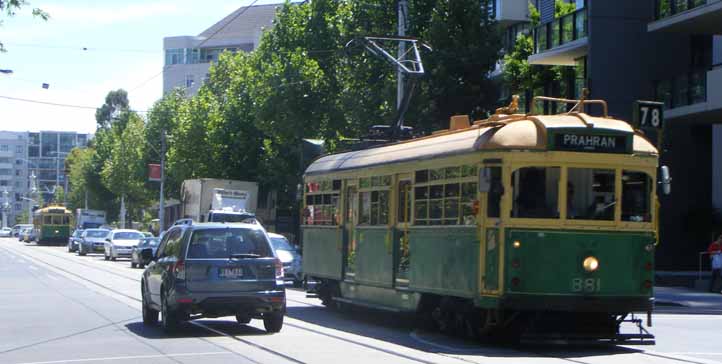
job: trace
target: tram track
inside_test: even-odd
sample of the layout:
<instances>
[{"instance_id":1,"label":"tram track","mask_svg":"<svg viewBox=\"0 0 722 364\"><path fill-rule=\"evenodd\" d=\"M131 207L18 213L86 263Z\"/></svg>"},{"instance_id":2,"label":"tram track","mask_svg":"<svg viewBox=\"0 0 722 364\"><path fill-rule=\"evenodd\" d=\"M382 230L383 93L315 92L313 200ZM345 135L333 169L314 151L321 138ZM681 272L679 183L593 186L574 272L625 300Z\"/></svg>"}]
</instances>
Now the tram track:
<instances>
[{"instance_id":1,"label":"tram track","mask_svg":"<svg viewBox=\"0 0 722 364\"><path fill-rule=\"evenodd\" d=\"M289 326L310 333L333 339L403 359L424 364L440 364L440 363L420 358L415 357L393 350L378 347L373 345L327 333L322 331L304 327L300 325L291 323L285 323ZM288 355L275 350L263 345L250 341L211 327L199 322L188 321L188 323L212 333L223 336L238 342L245 344L293 363L300 364L307 364L304 362L296 359ZM142 303L142 300L117 290L104 285L81 275L58 266L52 263L27 254L23 253L11 248L10 249L4 248L22 256L29 260L38 262L100 288L138 303ZM47 252L42 252L41 254L67 261L70 261L76 264L127 279L140 283L140 279L133 279L122 274L88 264L81 263L76 260L70 259L61 255ZM313 307L323 307L292 299L291 301L297 303ZM137 309L136 307L129 305L127 306ZM250 360L256 362L249 358L245 358Z\"/></svg>"},{"instance_id":2,"label":"tram track","mask_svg":"<svg viewBox=\"0 0 722 364\"><path fill-rule=\"evenodd\" d=\"M424 340L414 339L412 335L413 340L428 348L415 348L427 354L433 354L459 362L475 364L483 364L489 354L480 349L470 349L456 348ZM382 348L371 344L310 328L294 323L286 323L287 326L313 334L394 356L398 358L425 364L441 364L438 362L412 356L394 350ZM142 303L141 299L112 288L40 258L19 251L13 248L2 248L7 251L11 251L28 259L43 264L95 286L138 303ZM305 363L286 354L270 348L264 345L256 343L199 322L190 321L187 323L202 329L247 345L292 363L301 364ZM39 254L69 262L138 283L140 283L140 279L134 278L113 270L87 263L55 253L36 250ZM709 361L701 361L694 358L683 358L668 354L645 351L637 351L633 348L619 347L624 351L653 358L691 364L709 364ZM594 364L594 361L587 361L521 348L508 348L514 353L559 360L565 362L579 364ZM257 361L203 338L198 339L243 357L252 362L258 363ZM296 299L287 297L288 301L305 306L321 308L326 306L313 304ZM430 347L456 352L455 354L429 350ZM126 303L129 307L138 308ZM472 358L462 356L478 356ZM498 350L508 350L503 347Z\"/></svg>"}]
</instances>

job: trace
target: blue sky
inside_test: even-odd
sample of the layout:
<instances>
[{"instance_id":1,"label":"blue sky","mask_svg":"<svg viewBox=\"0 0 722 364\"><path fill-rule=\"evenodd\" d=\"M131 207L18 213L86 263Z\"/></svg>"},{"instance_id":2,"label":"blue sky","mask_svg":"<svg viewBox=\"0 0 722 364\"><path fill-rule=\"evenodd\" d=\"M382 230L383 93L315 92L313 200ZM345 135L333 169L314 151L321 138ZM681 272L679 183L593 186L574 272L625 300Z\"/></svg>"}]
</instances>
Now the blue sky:
<instances>
[{"instance_id":1,"label":"blue sky","mask_svg":"<svg viewBox=\"0 0 722 364\"><path fill-rule=\"evenodd\" d=\"M120 88L128 89L131 108L145 111L162 95L163 37L198 34L239 7L251 4L254 0L47 0L30 0L31 5L12 18L6 19L0 30L0 38L8 52L0 54L0 69L12 69L14 74L0 74L0 96L37 100L55 103L99 107L108 91ZM95 132L94 110L49 106L10 100L0 98L0 129L17 131L58 130ZM51 19L46 22L32 18L29 10L35 6L50 13ZM258 0L256 4L278 3L280 0ZM44 82L49 84L48 90L41 87Z\"/></svg>"}]
</instances>

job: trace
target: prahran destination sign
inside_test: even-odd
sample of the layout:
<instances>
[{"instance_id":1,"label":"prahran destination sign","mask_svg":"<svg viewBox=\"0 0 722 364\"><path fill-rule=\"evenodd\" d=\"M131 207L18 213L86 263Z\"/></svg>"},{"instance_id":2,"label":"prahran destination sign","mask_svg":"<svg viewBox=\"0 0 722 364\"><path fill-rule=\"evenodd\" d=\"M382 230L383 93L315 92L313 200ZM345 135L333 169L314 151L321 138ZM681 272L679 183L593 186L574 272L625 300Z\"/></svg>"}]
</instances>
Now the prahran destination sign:
<instances>
[{"instance_id":1,"label":"prahran destination sign","mask_svg":"<svg viewBox=\"0 0 722 364\"><path fill-rule=\"evenodd\" d=\"M628 137L624 135L605 135L583 134L567 132L563 132L555 134L554 142L554 149L568 151L593 152L620 153L624 153L627 151Z\"/></svg>"}]
</instances>

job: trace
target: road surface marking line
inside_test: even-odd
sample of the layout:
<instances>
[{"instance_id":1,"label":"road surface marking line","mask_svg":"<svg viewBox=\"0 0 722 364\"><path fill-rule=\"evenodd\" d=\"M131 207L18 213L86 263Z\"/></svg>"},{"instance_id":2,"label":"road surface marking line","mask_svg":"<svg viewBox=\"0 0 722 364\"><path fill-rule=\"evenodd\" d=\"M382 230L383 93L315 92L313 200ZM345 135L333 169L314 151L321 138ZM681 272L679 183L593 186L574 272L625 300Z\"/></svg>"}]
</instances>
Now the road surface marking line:
<instances>
[{"instance_id":1,"label":"road surface marking line","mask_svg":"<svg viewBox=\"0 0 722 364\"><path fill-rule=\"evenodd\" d=\"M665 354L676 355L703 355L718 356L722 356L722 353L718 352L670 352Z\"/></svg>"},{"instance_id":2,"label":"road surface marking line","mask_svg":"<svg viewBox=\"0 0 722 364\"><path fill-rule=\"evenodd\" d=\"M52 361L30 362L16 363L19 364L49 364L72 363L86 362L103 361L131 360L134 359L150 359L172 357L206 356L207 355L228 355L234 353L228 352L205 352L201 353L185 353L158 355L149 355L127 356L106 357L98 358L76 359L60 360Z\"/></svg>"}]
</instances>

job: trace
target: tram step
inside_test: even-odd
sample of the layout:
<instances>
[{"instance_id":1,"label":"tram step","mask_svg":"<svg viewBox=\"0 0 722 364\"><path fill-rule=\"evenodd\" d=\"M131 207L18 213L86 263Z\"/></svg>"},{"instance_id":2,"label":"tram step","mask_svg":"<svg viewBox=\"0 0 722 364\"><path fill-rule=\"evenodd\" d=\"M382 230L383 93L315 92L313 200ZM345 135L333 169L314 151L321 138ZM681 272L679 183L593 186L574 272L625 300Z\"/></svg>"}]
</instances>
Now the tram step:
<instances>
[{"instance_id":1,"label":"tram step","mask_svg":"<svg viewBox=\"0 0 722 364\"><path fill-rule=\"evenodd\" d=\"M381 305L374 303L367 302L348 299L340 297L333 297L333 300L339 302L356 306L361 307L377 310L385 311L393 313L408 313L413 312L389 306Z\"/></svg>"}]
</instances>

